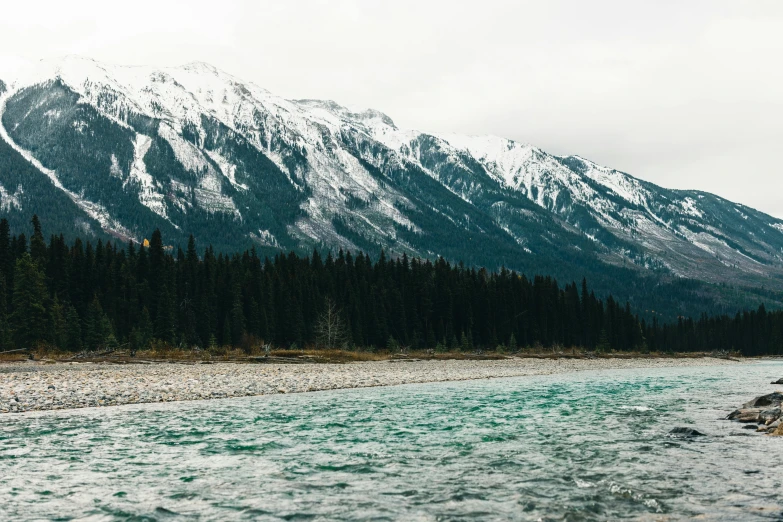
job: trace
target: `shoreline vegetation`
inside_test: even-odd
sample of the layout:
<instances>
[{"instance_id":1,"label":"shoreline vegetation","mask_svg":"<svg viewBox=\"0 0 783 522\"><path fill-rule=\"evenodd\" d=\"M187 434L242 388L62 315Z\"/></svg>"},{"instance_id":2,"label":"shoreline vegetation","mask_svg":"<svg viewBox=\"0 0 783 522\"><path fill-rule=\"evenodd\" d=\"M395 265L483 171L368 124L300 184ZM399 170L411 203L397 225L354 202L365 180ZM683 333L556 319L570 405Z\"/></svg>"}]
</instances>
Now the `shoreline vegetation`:
<instances>
[{"instance_id":1,"label":"shoreline vegetation","mask_svg":"<svg viewBox=\"0 0 783 522\"><path fill-rule=\"evenodd\" d=\"M229 255L207 247L200 255L192 236L185 249L166 245L158 230L142 243L116 243L76 239L69 245L61 234L45 241L40 222L33 215L31 237L12 235L7 220L0 220L0 305L0 354L48 352L66 352L76 359L84 354L129 351L131 356L145 352L175 349L192 352L195 358L238 349L248 356L280 350L295 352L303 348L362 353L405 352L516 353L521 350L558 353L570 350L591 353L705 352L710 350L751 356L783 354L783 311L767 311L764 306L731 315L687 317L684 310L634 310L629 302L622 303L611 296L596 296L585 279L563 285L550 276L522 274L499 267L478 269L437 259L387 258L383 251L375 261L362 252L320 253L316 248L309 257L291 253L262 258L254 249Z\"/></svg>"},{"instance_id":2,"label":"shoreline vegetation","mask_svg":"<svg viewBox=\"0 0 783 522\"><path fill-rule=\"evenodd\" d=\"M0 362L0 413L19 413L35 411L213 399L422 383L559 374L581 371L688 366L713 366L738 364L736 359L711 357L704 354L618 354L590 357L580 354L529 354L525 356L484 356L477 354L442 354L430 359L416 358L417 354L374 354L374 360L345 360L357 354L331 353L333 365L304 359L294 365L279 355L232 361L213 361L183 357L164 360L140 359L133 361L109 358L79 361L54 359Z\"/></svg>"},{"instance_id":3,"label":"shoreline vegetation","mask_svg":"<svg viewBox=\"0 0 783 522\"><path fill-rule=\"evenodd\" d=\"M431 349L411 350L401 347L396 350L378 349L371 347L347 349L320 348L314 345L302 348L275 348L268 344L256 344L248 349L230 346L215 347L207 349L178 347L154 341L148 349L137 350L127 347L107 350L70 352L43 345L33 350L21 349L0 353L0 369L4 363L21 363L25 362L45 364L66 363L144 364L151 363L179 363L206 364L224 362L228 363L273 364L277 363L292 364L314 363L329 364L374 361L467 360L501 360L518 358L543 359L686 359L709 358L738 361L744 356L738 352L675 352L587 351L579 347L565 348L561 346L546 348L540 346L517 348L511 353L507 347L501 346L494 350L452 351Z\"/></svg>"}]
</instances>

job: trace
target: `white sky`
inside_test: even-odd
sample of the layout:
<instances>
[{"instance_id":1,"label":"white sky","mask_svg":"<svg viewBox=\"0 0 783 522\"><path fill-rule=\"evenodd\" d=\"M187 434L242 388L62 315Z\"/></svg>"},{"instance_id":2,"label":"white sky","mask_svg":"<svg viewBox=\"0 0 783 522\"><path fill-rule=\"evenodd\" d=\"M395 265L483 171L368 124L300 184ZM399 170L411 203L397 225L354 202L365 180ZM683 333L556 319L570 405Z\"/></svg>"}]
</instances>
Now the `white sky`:
<instances>
[{"instance_id":1,"label":"white sky","mask_svg":"<svg viewBox=\"0 0 783 522\"><path fill-rule=\"evenodd\" d=\"M704 189L783 218L783 168L777 155L783 144L783 0L565 0L509 1L242 0L138 1L133 2L0 0L0 60L13 56L35 59L77 54L119 64L175 65L202 60L288 98L320 98L383 110L401 127L430 131L499 135L530 143L557 154L577 154L667 187Z\"/></svg>"}]
</instances>

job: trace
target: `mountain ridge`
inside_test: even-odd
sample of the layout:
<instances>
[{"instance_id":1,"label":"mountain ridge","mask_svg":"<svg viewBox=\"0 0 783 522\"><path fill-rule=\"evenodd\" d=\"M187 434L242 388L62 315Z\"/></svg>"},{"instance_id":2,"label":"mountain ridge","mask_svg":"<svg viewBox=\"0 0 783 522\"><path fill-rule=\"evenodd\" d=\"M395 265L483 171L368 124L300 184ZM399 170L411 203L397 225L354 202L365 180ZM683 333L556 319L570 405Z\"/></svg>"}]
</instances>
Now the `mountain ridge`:
<instances>
[{"instance_id":1,"label":"mountain ridge","mask_svg":"<svg viewBox=\"0 0 783 522\"><path fill-rule=\"evenodd\" d=\"M0 70L0 138L40 172L84 214L73 218L120 239L140 241L155 227L179 242L189 233L224 250L244 248L303 250L315 247L389 251L432 258L438 256L494 267L505 265L523 271L550 271L566 276L595 271L607 274L620 268L648 275L783 289L783 220L702 191L666 189L576 155L558 156L502 137L428 133L398 128L391 117L375 109L352 109L330 100L287 100L200 61L177 67L115 66L73 56L39 63L11 75ZM9 214L24 212L26 203L0 170L0 207Z\"/></svg>"}]
</instances>

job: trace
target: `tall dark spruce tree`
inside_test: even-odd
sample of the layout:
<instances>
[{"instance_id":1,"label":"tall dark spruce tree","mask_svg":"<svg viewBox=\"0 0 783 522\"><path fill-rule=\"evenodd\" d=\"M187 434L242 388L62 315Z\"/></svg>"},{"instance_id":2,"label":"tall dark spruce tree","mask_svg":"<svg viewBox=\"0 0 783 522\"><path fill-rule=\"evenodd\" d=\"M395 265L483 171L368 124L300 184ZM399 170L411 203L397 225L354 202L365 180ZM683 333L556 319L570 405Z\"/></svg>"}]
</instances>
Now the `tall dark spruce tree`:
<instances>
[{"instance_id":1,"label":"tall dark spruce tree","mask_svg":"<svg viewBox=\"0 0 783 522\"><path fill-rule=\"evenodd\" d=\"M40 344L52 340L49 335L47 306L48 296L44 275L40 267L28 253L24 253L15 263L14 278L14 288L12 302L11 327L14 333L14 341L17 347L26 348L35 348Z\"/></svg>"}]
</instances>

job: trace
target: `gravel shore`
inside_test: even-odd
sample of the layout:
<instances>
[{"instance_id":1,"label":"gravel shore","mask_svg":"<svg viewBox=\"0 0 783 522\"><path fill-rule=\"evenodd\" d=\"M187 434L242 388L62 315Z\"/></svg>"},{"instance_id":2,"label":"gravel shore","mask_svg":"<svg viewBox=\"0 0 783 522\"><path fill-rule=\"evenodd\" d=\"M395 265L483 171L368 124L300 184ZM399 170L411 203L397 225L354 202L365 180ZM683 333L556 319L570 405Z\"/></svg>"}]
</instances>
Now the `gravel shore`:
<instances>
[{"instance_id":1,"label":"gravel shore","mask_svg":"<svg viewBox=\"0 0 783 522\"><path fill-rule=\"evenodd\" d=\"M120 405L124 404L211 399L349 388L384 386L417 383L554 374L590 370L687 366L732 365L736 362L713 358L681 359L552 359L510 358L502 360L382 361L341 364L240 364L236 363L192 364L165 363L116 365L83 363L53 364L27 363L0 364L0 413Z\"/></svg>"}]
</instances>

